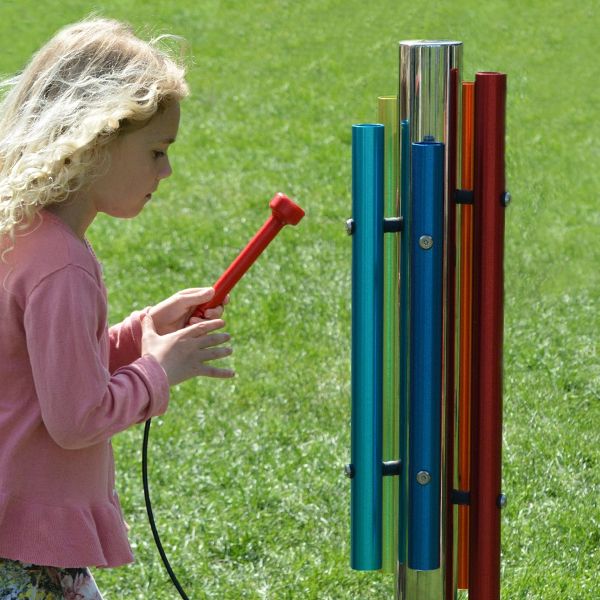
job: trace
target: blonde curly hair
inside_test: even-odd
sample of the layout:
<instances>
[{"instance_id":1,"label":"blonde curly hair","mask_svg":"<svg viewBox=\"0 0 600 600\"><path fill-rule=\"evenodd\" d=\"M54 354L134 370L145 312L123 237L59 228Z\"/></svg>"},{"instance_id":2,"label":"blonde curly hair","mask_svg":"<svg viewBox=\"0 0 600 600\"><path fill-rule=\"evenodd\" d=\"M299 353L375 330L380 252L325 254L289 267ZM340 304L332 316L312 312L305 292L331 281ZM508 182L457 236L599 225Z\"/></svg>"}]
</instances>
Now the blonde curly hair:
<instances>
[{"instance_id":1,"label":"blonde curly hair","mask_svg":"<svg viewBox=\"0 0 600 600\"><path fill-rule=\"evenodd\" d=\"M149 42L138 39L128 25L114 20L93 17L64 28L36 53L21 73L0 83L4 98L0 106L0 239L8 234L13 241L16 233L27 228L42 207L62 201L90 182L107 156L106 145L118 135L149 120L172 99L181 99L188 94L184 67L164 46L164 40L175 36L162 36Z\"/></svg>"}]
</instances>

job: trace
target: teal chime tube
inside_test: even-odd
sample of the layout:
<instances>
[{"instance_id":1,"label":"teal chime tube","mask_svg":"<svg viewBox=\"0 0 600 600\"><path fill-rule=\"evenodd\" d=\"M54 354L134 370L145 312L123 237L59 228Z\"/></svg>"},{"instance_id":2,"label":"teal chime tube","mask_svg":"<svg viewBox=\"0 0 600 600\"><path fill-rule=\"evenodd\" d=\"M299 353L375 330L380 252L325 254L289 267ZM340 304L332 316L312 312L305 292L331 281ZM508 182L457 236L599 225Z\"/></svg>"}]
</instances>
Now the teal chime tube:
<instances>
[{"instance_id":1,"label":"teal chime tube","mask_svg":"<svg viewBox=\"0 0 600 600\"><path fill-rule=\"evenodd\" d=\"M351 567L357 570L379 570L382 562L382 374L383 296L383 220L384 144L384 126L380 124L361 124L352 126L352 208L353 216L352 251L352 334L351 357L352 376L351 459Z\"/></svg>"},{"instance_id":2,"label":"teal chime tube","mask_svg":"<svg viewBox=\"0 0 600 600\"><path fill-rule=\"evenodd\" d=\"M444 145L426 137L423 143L412 143L412 231L410 264L411 280L411 316L410 347L412 370L410 378L409 495L409 513L408 564L411 569L422 571L436 570L440 567L441 508L440 503L441 479L442 350L443 346L442 313L443 278L444 162Z\"/></svg>"}]
</instances>

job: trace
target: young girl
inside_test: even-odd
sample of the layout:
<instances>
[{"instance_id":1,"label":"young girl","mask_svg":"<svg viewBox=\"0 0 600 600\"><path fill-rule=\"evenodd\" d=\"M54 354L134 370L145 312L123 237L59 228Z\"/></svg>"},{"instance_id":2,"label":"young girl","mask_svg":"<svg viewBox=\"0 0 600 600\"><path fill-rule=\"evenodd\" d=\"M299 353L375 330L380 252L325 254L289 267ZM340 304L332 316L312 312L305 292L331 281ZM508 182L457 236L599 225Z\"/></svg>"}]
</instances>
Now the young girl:
<instances>
[{"instance_id":1,"label":"young girl","mask_svg":"<svg viewBox=\"0 0 600 600\"><path fill-rule=\"evenodd\" d=\"M99 265L84 234L99 211L121 219L137 216L163 179L172 174L166 149L175 141L179 123L179 101L188 94L183 69L155 44L140 41L126 25L109 20L91 19L63 29L35 55L24 71L3 85L9 88L0 107L0 375L0 598L101 598L87 567L115 567L133 560L115 487L111 436L166 411L170 386L195 376L232 377L234 372L207 363L231 354L221 318L223 306L207 311L206 319L188 321L195 307L209 300L215 292L210 288L186 289L108 329L106 294Z\"/></svg>"}]
</instances>

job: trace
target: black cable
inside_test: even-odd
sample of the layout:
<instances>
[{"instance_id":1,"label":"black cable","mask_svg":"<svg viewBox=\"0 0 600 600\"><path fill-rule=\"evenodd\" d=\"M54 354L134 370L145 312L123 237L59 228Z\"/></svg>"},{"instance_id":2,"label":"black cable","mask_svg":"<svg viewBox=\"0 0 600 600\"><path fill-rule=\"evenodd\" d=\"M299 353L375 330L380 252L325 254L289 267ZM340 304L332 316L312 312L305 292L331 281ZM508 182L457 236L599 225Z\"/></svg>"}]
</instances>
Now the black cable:
<instances>
[{"instance_id":1,"label":"black cable","mask_svg":"<svg viewBox=\"0 0 600 600\"><path fill-rule=\"evenodd\" d=\"M156 545L164 565L176 589L183 600L189 600L188 596L186 595L170 565L169 561L163 548L160 539L155 523L151 504L148 484L147 467L147 452L150 428L151 423L151 419L148 419L145 424L142 453L142 473L144 493L145 503L149 521L154 539Z\"/></svg>"}]
</instances>

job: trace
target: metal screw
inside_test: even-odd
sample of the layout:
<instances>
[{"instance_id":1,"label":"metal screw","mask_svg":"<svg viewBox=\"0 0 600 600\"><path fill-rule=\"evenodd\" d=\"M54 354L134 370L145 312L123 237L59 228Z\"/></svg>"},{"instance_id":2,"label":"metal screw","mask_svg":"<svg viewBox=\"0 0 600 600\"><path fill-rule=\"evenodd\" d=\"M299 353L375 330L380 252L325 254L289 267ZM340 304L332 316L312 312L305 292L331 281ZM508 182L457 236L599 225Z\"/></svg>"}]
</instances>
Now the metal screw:
<instances>
[{"instance_id":1,"label":"metal screw","mask_svg":"<svg viewBox=\"0 0 600 600\"><path fill-rule=\"evenodd\" d=\"M427 235L422 235L419 239L419 245L422 249L427 250L431 249L433 246L433 239L431 236Z\"/></svg>"},{"instance_id":2,"label":"metal screw","mask_svg":"<svg viewBox=\"0 0 600 600\"><path fill-rule=\"evenodd\" d=\"M510 203L512 199L511 194L508 192L504 192L504 193L502 196L502 203L504 207L507 207Z\"/></svg>"},{"instance_id":3,"label":"metal screw","mask_svg":"<svg viewBox=\"0 0 600 600\"><path fill-rule=\"evenodd\" d=\"M419 471L416 476L416 479L419 484L424 486L425 485L429 484L431 481L431 475L429 472L425 471Z\"/></svg>"},{"instance_id":4,"label":"metal screw","mask_svg":"<svg viewBox=\"0 0 600 600\"><path fill-rule=\"evenodd\" d=\"M351 464L346 464L344 468L344 472L346 477L350 479L354 478L354 466Z\"/></svg>"},{"instance_id":5,"label":"metal screw","mask_svg":"<svg viewBox=\"0 0 600 600\"><path fill-rule=\"evenodd\" d=\"M347 235L352 235L354 232L354 219L350 218L346 220L345 225Z\"/></svg>"},{"instance_id":6,"label":"metal screw","mask_svg":"<svg viewBox=\"0 0 600 600\"><path fill-rule=\"evenodd\" d=\"M500 494L497 499L497 504L498 508L502 509L506 507L508 500L507 501L507 496L504 494Z\"/></svg>"}]
</instances>

